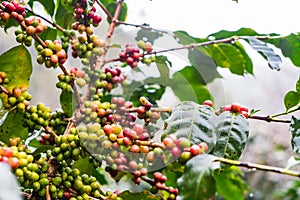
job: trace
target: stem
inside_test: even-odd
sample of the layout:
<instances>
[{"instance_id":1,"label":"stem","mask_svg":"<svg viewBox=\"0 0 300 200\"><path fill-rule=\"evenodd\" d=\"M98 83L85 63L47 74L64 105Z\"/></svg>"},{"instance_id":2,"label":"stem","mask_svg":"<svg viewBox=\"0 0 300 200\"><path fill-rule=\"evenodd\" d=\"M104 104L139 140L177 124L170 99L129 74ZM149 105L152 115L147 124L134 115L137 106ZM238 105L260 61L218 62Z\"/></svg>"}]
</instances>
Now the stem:
<instances>
[{"instance_id":1,"label":"stem","mask_svg":"<svg viewBox=\"0 0 300 200\"><path fill-rule=\"evenodd\" d=\"M249 116L248 118L259 120L265 121L268 122L272 122L287 123L291 123L291 121L289 120L279 119L275 119L271 116Z\"/></svg>"},{"instance_id":2,"label":"stem","mask_svg":"<svg viewBox=\"0 0 300 200\"><path fill-rule=\"evenodd\" d=\"M273 118L286 115L297 111L300 110L300 105L292 109L282 113L272 115L271 117Z\"/></svg>"},{"instance_id":3,"label":"stem","mask_svg":"<svg viewBox=\"0 0 300 200\"><path fill-rule=\"evenodd\" d=\"M49 185L47 185L46 188L46 200L51 200L51 197L49 189Z\"/></svg>"},{"instance_id":4,"label":"stem","mask_svg":"<svg viewBox=\"0 0 300 200\"><path fill-rule=\"evenodd\" d=\"M151 27L147 24L143 24L141 25L129 23L122 21L117 21L117 24L128 26L132 26L138 28L144 29L150 31L152 31L160 33L169 35L173 37L175 37L175 35L171 32L166 31L164 30L156 29Z\"/></svg>"},{"instance_id":5,"label":"stem","mask_svg":"<svg viewBox=\"0 0 300 200\"><path fill-rule=\"evenodd\" d=\"M277 173L287 175L296 177L300 178L300 172L295 171L286 169L284 168L270 166L266 165L256 164L249 162L244 162L233 160L228 159L219 157L218 157L214 160L219 162L236 166L243 167L250 169L256 169L264 171L268 171Z\"/></svg>"},{"instance_id":6,"label":"stem","mask_svg":"<svg viewBox=\"0 0 300 200\"><path fill-rule=\"evenodd\" d=\"M150 111L153 112L166 112L170 113L172 110L172 108L170 107L166 107L164 108L151 108ZM125 110L127 111L125 112L137 112L137 109L139 108L130 108Z\"/></svg>"},{"instance_id":7,"label":"stem","mask_svg":"<svg viewBox=\"0 0 300 200\"><path fill-rule=\"evenodd\" d=\"M45 131L49 133L54 137L56 137L54 138L58 137L56 133L50 128L52 127L46 126L45 129Z\"/></svg>"},{"instance_id":8,"label":"stem","mask_svg":"<svg viewBox=\"0 0 300 200\"><path fill-rule=\"evenodd\" d=\"M158 147L163 149L166 147L161 143L150 141L146 141L136 140L134 143L138 145L153 147Z\"/></svg>"},{"instance_id":9,"label":"stem","mask_svg":"<svg viewBox=\"0 0 300 200\"><path fill-rule=\"evenodd\" d=\"M95 0L95 1L101 8L105 13L110 20L112 21L113 17L106 8L99 0Z\"/></svg>"},{"instance_id":10,"label":"stem","mask_svg":"<svg viewBox=\"0 0 300 200\"><path fill-rule=\"evenodd\" d=\"M119 0L117 4L117 6L113 17L112 20L111 24L106 37L107 41L107 45L109 44L110 40L110 39L112 36L114 32L114 30L117 24L118 19L122 6L122 4L124 0Z\"/></svg>"},{"instance_id":11,"label":"stem","mask_svg":"<svg viewBox=\"0 0 300 200\"><path fill-rule=\"evenodd\" d=\"M13 95L12 94L9 90L2 85L0 85L0 91L3 92L9 96Z\"/></svg>"}]
</instances>

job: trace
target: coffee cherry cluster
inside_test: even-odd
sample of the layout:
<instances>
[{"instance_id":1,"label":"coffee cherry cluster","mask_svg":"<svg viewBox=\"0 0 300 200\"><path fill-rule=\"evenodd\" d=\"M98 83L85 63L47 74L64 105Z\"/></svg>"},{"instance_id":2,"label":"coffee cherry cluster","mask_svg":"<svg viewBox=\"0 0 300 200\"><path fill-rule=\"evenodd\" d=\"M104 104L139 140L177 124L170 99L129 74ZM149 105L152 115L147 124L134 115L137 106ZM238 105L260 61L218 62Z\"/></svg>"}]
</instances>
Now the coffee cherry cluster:
<instances>
[{"instance_id":1,"label":"coffee cherry cluster","mask_svg":"<svg viewBox=\"0 0 300 200\"><path fill-rule=\"evenodd\" d=\"M165 182L167 181L167 177L160 172L154 172L153 176L154 180L154 185L157 189L161 190L165 190L169 192L170 194L168 198L168 200L172 200L177 198L176 197L178 194L178 189L175 189L171 187L166 187Z\"/></svg>"},{"instance_id":2,"label":"coffee cherry cluster","mask_svg":"<svg viewBox=\"0 0 300 200\"><path fill-rule=\"evenodd\" d=\"M135 122L137 117L133 113L127 112L126 111L127 109L131 109L133 107L133 103L130 101L125 101L125 99L121 97L113 97L112 99L112 103L116 105L116 108L113 115L114 117L114 121L121 125L121 126L126 127L126 126L128 127L132 126L132 123Z\"/></svg>"},{"instance_id":3,"label":"coffee cherry cluster","mask_svg":"<svg viewBox=\"0 0 300 200\"><path fill-rule=\"evenodd\" d=\"M82 59L82 63L85 65L89 65L91 63L95 63L97 58L98 57L104 54L103 46L104 48L106 44L104 40L100 40L96 35L92 35L89 37L81 35L76 39L74 39L71 41L72 45L72 55L74 58L78 57Z\"/></svg>"},{"instance_id":4,"label":"coffee cherry cluster","mask_svg":"<svg viewBox=\"0 0 300 200\"><path fill-rule=\"evenodd\" d=\"M80 110L81 112L84 116L83 122L86 123L91 123L89 122L98 123L102 125L102 126L113 123L112 108L113 104L112 106L109 102L104 102L102 103L98 100L94 100L96 101L85 101L84 104L84 108Z\"/></svg>"},{"instance_id":5,"label":"coffee cherry cluster","mask_svg":"<svg viewBox=\"0 0 300 200\"><path fill-rule=\"evenodd\" d=\"M51 118L51 109L46 107L44 104L40 103L36 105L38 106L31 106L28 108L28 112L25 113L24 122L24 124L29 130L31 132L35 130L39 130L43 127L47 127Z\"/></svg>"},{"instance_id":6,"label":"coffee cherry cluster","mask_svg":"<svg viewBox=\"0 0 300 200\"><path fill-rule=\"evenodd\" d=\"M32 44L33 39L31 35L28 35L25 31L21 30L16 30L15 33L16 37L16 41L20 43L24 43L27 47L31 46Z\"/></svg>"},{"instance_id":7,"label":"coffee cherry cluster","mask_svg":"<svg viewBox=\"0 0 300 200\"><path fill-rule=\"evenodd\" d=\"M19 2L15 0L10 1L12 2L4 1L2 1L0 9L0 25L5 25L10 18L12 18L16 20L17 22L21 23L26 15L25 11L25 7L19 4Z\"/></svg>"},{"instance_id":8,"label":"coffee cherry cluster","mask_svg":"<svg viewBox=\"0 0 300 200\"><path fill-rule=\"evenodd\" d=\"M70 92L72 91L72 86L70 84L73 78L71 75L59 74L58 76L59 82L56 83L56 87L62 89L63 91Z\"/></svg>"},{"instance_id":9,"label":"coffee cherry cluster","mask_svg":"<svg viewBox=\"0 0 300 200\"><path fill-rule=\"evenodd\" d=\"M39 64L43 64L44 63L47 68L51 68L51 67L55 68L58 67L59 64L63 64L66 62L67 56L67 55L64 49L62 49L62 46L61 41L55 40L54 42L50 40L46 40L45 43L47 47L45 48L40 45L39 44L37 48L38 50L38 54L37 61Z\"/></svg>"},{"instance_id":10,"label":"coffee cherry cluster","mask_svg":"<svg viewBox=\"0 0 300 200\"><path fill-rule=\"evenodd\" d=\"M34 16L30 16L25 19L26 30L25 30L28 35L32 35L36 33L39 34L40 34L47 29L47 26L44 24L42 24L41 19L38 17Z\"/></svg>"},{"instance_id":11,"label":"coffee cherry cluster","mask_svg":"<svg viewBox=\"0 0 300 200\"><path fill-rule=\"evenodd\" d=\"M61 39L62 47L67 53L68 49L68 48L70 44L71 38L72 38L76 35L74 31L70 31L66 30L62 33L64 34L59 38Z\"/></svg>"},{"instance_id":12,"label":"coffee cherry cluster","mask_svg":"<svg viewBox=\"0 0 300 200\"><path fill-rule=\"evenodd\" d=\"M153 112L151 111L151 107L153 106L148 100L147 98L142 96L142 97L139 98L139 101L140 105L141 106L137 107L136 113L137 111L137 117L144 120L145 124L149 124L150 122L154 122L158 120L160 117L160 113L158 112Z\"/></svg>"},{"instance_id":13,"label":"coffee cherry cluster","mask_svg":"<svg viewBox=\"0 0 300 200\"><path fill-rule=\"evenodd\" d=\"M238 113L242 114L245 118L248 118L249 113L248 115L248 113L249 111L247 107L243 106L242 106L238 103L233 103L230 105L225 105L222 109L222 111L229 111L233 113Z\"/></svg>"},{"instance_id":14,"label":"coffee cherry cluster","mask_svg":"<svg viewBox=\"0 0 300 200\"><path fill-rule=\"evenodd\" d=\"M81 24L82 25L88 25L92 24L93 26L97 27L102 20L102 19L101 15L97 14L96 13L96 8L93 6L91 10L87 10L87 8L86 1L79 1L74 9L74 17L77 22L74 22L76 23L72 25L72 27L74 31L75 29L73 26L77 26L77 30L80 32L86 31L81 29L83 29L84 28L79 28Z\"/></svg>"},{"instance_id":15,"label":"coffee cherry cluster","mask_svg":"<svg viewBox=\"0 0 300 200\"><path fill-rule=\"evenodd\" d=\"M4 162L9 164L13 169L17 168L19 165L19 159L17 157L13 156L13 150L12 152L11 148L7 147L0 147L0 162Z\"/></svg>"},{"instance_id":16,"label":"coffee cherry cluster","mask_svg":"<svg viewBox=\"0 0 300 200\"><path fill-rule=\"evenodd\" d=\"M126 48L119 53L119 57L121 62L125 62L132 68L136 68L140 59L143 55L144 54L140 53L140 49L133 46L133 44L129 43L130 44L126 44Z\"/></svg>"},{"instance_id":17,"label":"coffee cherry cluster","mask_svg":"<svg viewBox=\"0 0 300 200\"><path fill-rule=\"evenodd\" d=\"M11 108L16 106L17 111L22 113L26 111L24 110L29 106L29 102L31 99L32 98L30 94L28 93L26 88L20 87L15 87L14 89L13 87L12 93L8 98L7 104L4 104L5 108Z\"/></svg>"},{"instance_id":18,"label":"coffee cherry cluster","mask_svg":"<svg viewBox=\"0 0 300 200\"><path fill-rule=\"evenodd\" d=\"M84 78L86 75L85 71L81 70L80 71L77 67L73 67L72 69L71 67L70 74L75 78L76 84L80 87L84 87L86 84L86 79Z\"/></svg>"},{"instance_id":19,"label":"coffee cherry cluster","mask_svg":"<svg viewBox=\"0 0 300 200\"><path fill-rule=\"evenodd\" d=\"M150 42L146 42L142 40L140 40L137 42L137 46L141 49L142 49L144 53L143 53L144 55L141 60L141 62L147 65L149 65L153 62L156 62L156 57L154 56L146 56L148 57L144 56L147 55L147 54L152 52L153 50L152 44Z\"/></svg>"},{"instance_id":20,"label":"coffee cherry cluster","mask_svg":"<svg viewBox=\"0 0 300 200\"><path fill-rule=\"evenodd\" d=\"M0 84L1 84L5 85L9 83L10 80L8 78L6 72L2 71L0 71Z\"/></svg>"},{"instance_id":21,"label":"coffee cherry cluster","mask_svg":"<svg viewBox=\"0 0 300 200\"><path fill-rule=\"evenodd\" d=\"M67 122L66 119L71 116L69 116L64 112L60 110L57 110L51 114L51 119L49 123L49 127L58 135L63 135L67 126ZM53 140L51 138L49 139ZM54 136L50 136L52 137Z\"/></svg>"}]
</instances>

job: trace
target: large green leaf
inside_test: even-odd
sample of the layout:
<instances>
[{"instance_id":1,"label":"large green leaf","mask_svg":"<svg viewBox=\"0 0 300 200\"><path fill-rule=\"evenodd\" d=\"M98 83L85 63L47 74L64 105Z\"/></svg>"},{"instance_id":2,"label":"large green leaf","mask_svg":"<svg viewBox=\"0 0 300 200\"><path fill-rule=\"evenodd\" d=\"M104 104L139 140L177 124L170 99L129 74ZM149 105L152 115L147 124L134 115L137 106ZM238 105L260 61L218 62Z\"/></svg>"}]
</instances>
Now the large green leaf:
<instances>
[{"instance_id":1,"label":"large green leaf","mask_svg":"<svg viewBox=\"0 0 300 200\"><path fill-rule=\"evenodd\" d=\"M0 71L2 71L6 72L8 78L9 78L10 82L4 86L8 89L11 90L15 87L23 87L28 88L30 76L32 72L32 66L31 55L23 45L19 45L12 48L0 56Z\"/></svg>"},{"instance_id":2,"label":"large green leaf","mask_svg":"<svg viewBox=\"0 0 300 200\"><path fill-rule=\"evenodd\" d=\"M184 173L181 178L178 179L179 193L180 199L185 200L200 200L211 199L215 195L216 189L216 185L215 180L212 173L215 168L218 168L217 163L214 163L214 156L206 154L200 154L187 162Z\"/></svg>"},{"instance_id":3,"label":"large green leaf","mask_svg":"<svg viewBox=\"0 0 300 200\"><path fill-rule=\"evenodd\" d=\"M253 74L253 64L251 59L243 46L240 42L236 41L234 44L235 47L239 49L240 53L243 55L244 63L245 61L244 66L245 66L244 70L250 74ZM231 70L235 71L235 68L233 67L229 69L231 69Z\"/></svg>"},{"instance_id":4,"label":"large green leaf","mask_svg":"<svg viewBox=\"0 0 300 200\"><path fill-rule=\"evenodd\" d=\"M284 103L287 111L288 110L296 106L299 104L300 104L300 93L294 91L290 91L285 95L284 99Z\"/></svg>"},{"instance_id":5,"label":"large green leaf","mask_svg":"<svg viewBox=\"0 0 300 200\"><path fill-rule=\"evenodd\" d=\"M190 49L188 54L188 58L190 62L198 72L202 76L203 80L202 82L208 83L212 81L216 78L220 78L221 77L217 70L217 67L213 59L210 57L206 47L195 47L197 48ZM183 31L177 31L173 33L178 39L181 44L185 45L207 41L207 39L203 39L195 38L191 36L187 33Z\"/></svg>"},{"instance_id":6,"label":"large green leaf","mask_svg":"<svg viewBox=\"0 0 300 200\"><path fill-rule=\"evenodd\" d=\"M291 143L292 143L292 147L295 153L298 153L296 154L300 155L300 118L296 116L292 116L291 120L290 129L290 133L292 134L292 138Z\"/></svg>"},{"instance_id":7,"label":"large green leaf","mask_svg":"<svg viewBox=\"0 0 300 200\"><path fill-rule=\"evenodd\" d=\"M242 175L241 171L237 168L235 167L231 167L231 168L220 171L218 170L214 171L213 175L216 182L217 192L226 200L232 200L230 199L239 200L243 200L245 196L245 194L248 190L248 186L246 182L242 179Z\"/></svg>"},{"instance_id":8,"label":"large green leaf","mask_svg":"<svg viewBox=\"0 0 300 200\"><path fill-rule=\"evenodd\" d=\"M257 32L250 28L240 28L240 29L236 31L232 31L222 30L220 31L209 35L208 37L214 37L215 39L219 39L228 38L234 36L257 36L258 34Z\"/></svg>"},{"instance_id":9,"label":"large green leaf","mask_svg":"<svg viewBox=\"0 0 300 200\"><path fill-rule=\"evenodd\" d=\"M123 192L120 195L121 198L128 200L162 200L162 196L161 198L160 196L151 194L150 192L145 190L141 192L137 193L133 193L127 190Z\"/></svg>"},{"instance_id":10,"label":"large green leaf","mask_svg":"<svg viewBox=\"0 0 300 200\"><path fill-rule=\"evenodd\" d=\"M221 44L216 44L209 46L209 49L210 55L214 60L217 65L221 67L230 69L231 72L235 74L242 75L243 75L246 67L246 63L242 53L240 52L239 48L236 48L236 46L231 44L219 43Z\"/></svg>"},{"instance_id":11,"label":"large green leaf","mask_svg":"<svg viewBox=\"0 0 300 200\"><path fill-rule=\"evenodd\" d=\"M218 135L217 142L213 150L213 154L217 156L236 160L239 158L246 145L247 139L248 139L249 129L249 124L246 118L243 116L239 114L233 114L229 112L222 112L218 117L218 124L216 128L216 134Z\"/></svg>"},{"instance_id":12,"label":"large green leaf","mask_svg":"<svg viewBox=\"0 0 300 200\"><path fill-rule=\"evenodd\" d=\"M296 92L300 93L300 75L299 78L296 84Z\"/></svg>"},{"instance_id":13,"label":"large green leaf","mask_svg":"<svg viewBox=\"0 0 300 200\"><path fill-rule=\"evenodd\" d=\"M72 116L74 111L76 107L76 100L74 94L71 92L62 91L61 95L60 96L60 102L62 110L66 113L68 117L71 117Z\"/></svg>"},{"instance_id":14,"label":"large green leaf","mask_svg":"<svg viewBox=\"0 0 300 200\"><path fill-rule=\"evenodd\" d=\"M214 112L211 107L205 106L200 105L193 102L182 102L175 106L172 110L170 117L165 121L166 125L166 134L175 134L179 138L183 137L189 139L192 144L198 144L203 141L207 143L210 150L215 145L216 141L215 128L215 124L217 120Z\"/></svg>"},{"instance_id":15,"label":"large green leaf","mask_svg":"<svg viewBox=\"0 0 300 200\"><path fill-rule=\"evenodd\" d=\"M82 174L86 174L91 175L94 173L95 169L95 168L91 162L89 162L89 157L84 157L86 158L81 158L75 161L73 165L72 164L72 168L78 168Z\"/></svg>"},{"instance_id":16,"label":"large green leaf","mask_svg":"<svg viewBox=\"0 0 300 200\"><path fill-rule=\"evenodd\" d=\"M55 7L55 5L54 0L36 0L39 2L43 5L46 12L52 16L54 15Z\"/></svg>"},{"instance_id":17,"label":"large green leaf","mask_svg":"<svg viewBox=\"0 0 300 200\"><path fill-rule=\"evenodd\" d=\"M18 112L13 111L9 113L5 121L4 122L0 127L0 140L6 143L7 145L9 138L14 137L19 137L24 140L28 137L28 133L29 135L28 129L23 127L23 119L24 115Z\"/></svg>"},{"instance_id":18,"label":"large green leaf","mask_svg":"<svg viewBox=\"0 0 300 200\"><path fill-rule=\"evenodd\" d=\"M204 84L204 80L202 74L196 69L192 66L188 66L183 69L174 73L172 79L169 84L172 89L177 96L181 101L193 101L197 103L201 103L206 100L212 98L208 90Z\"/></svg>"},{"instance_id":19,"label":"large green leaf","mask_svg":"<svg viewBox=\"0 0 300 200\"><path fill-rule=\"evenodd\" d=\"M126 3L123 2L122 5L121 10L119 14L118 20L121 21L125 21L127 16L127 12L128 8ZM117 6L117 2L115 1L110 3L109 3L106 8L107 8L108 12L113 16L114 16ZM110 19L108 18L107 19L110 23Z\"/></svg>"},{"instance_id":20,"label":"large green leaf","mask_svg":"<svg viewBox=\"0 0 300 200\"><path fill-rule=\"evenodd\" d=\"M57 5L57 10L55 14L55 22L64 28L68 29L69 27L70 29L72 22L73 24L74 19L73 14L72 12L67 10L64 6L61 6L61 2L59 0L59 3Z\"/></svg>"},{"instance_id":21,"label":"large green leaf","mask_svg":"<svg viewBox=\"0 0 300 200\"><path fill-rule=\"evenodd\" d=\"M136 37L135 38L137 41L142 40L144 40L144 38L147 38L147 40L145 40L153 44L154 41L159 38L163 36L163 34L156 31L148 30L144 29L140 29L142 30L139 30Z\"/></svg>"},{"instance_id":22,"label":"large green leaf","mask_svg":"<svg viewBox=\"0 0 300 200\"><path fill-rule=\"evenodd\" d=\"M291 34L288 36L284 37L280 39L278 44L277 45L275 44L278 48L280 48L284 56L289 57L295 66L300 66L300 56L299 58L300 51L300 47L299 43L300 39L299 35Z\"/></svg>"}]
</instances>

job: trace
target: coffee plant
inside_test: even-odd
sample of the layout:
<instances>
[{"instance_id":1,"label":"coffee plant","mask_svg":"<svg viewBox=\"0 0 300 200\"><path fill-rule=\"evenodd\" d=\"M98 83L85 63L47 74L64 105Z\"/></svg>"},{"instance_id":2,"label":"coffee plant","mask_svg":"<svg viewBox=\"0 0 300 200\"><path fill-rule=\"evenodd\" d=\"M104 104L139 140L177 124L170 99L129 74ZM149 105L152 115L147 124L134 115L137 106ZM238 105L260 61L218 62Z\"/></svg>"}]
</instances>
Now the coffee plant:
<instances>
[{"instance_id":1,"label":"coffee plant","mask_svg":"<svg viewBox=\"0 0 300 200\"><path fill-rule=\"evenodd\" d=\"M296 67L300 66L299 34L295 33L287 36L276 34L261 34L249 28L242 28L236 31L221 31L210 35L206 38L193 37L184 31L170 32L152 28L146 24L141 25L125 22L128 9L125 0L62 0L34 1L0 0L0 26L3 31L12 30L15 34L15 40L19 44L5 51L0 57L0 90L1 94L0 143L1 199L68 199L72 200L93 199L129 200L134 199L181 199L186 200L197 199L248 199L251 191L244 178L240 168L267 171L300 178L300 172L290 169L300 164L299 157L300 118L297 113L300 109L300 79L295 81L295 88L286 94L283 100L286 110L281 113L264 116L257 115L259 111L234 102L228 105L216 106L206 84L221 77L217 68L225 68L235 75L253 75L253 65L252 60L243 44L247 43L267 60L271 70L280 70L281 58L273 49L279 48L283 55L291 60ZM274 123L286 123L290 124L291 146L295 152L288 167L284 168L238 161L249 140L249 120L261 120ZM48 87L56 87L60 92L59 99L60 107L54 108L41 102L35 105L30 103L35 94L28 92L34 65L57 72L57 83L48 83ZM177 69L173 66L168 53L185 50L189 65ZM180 46L172 48L156 48L156 42L165 37L171 39ZM122 30L127 39L124 44L115 39L117 30ZM179 101L175 106L165 96L171 90ZM36 14L34 6L37 1L44 7L44 15ZM287 195L294 194L297 200L297 181L294 187L287 191ZM123 31L130 27L135 27L136 31L130 33Z\"/></svg>"}]
</instances>

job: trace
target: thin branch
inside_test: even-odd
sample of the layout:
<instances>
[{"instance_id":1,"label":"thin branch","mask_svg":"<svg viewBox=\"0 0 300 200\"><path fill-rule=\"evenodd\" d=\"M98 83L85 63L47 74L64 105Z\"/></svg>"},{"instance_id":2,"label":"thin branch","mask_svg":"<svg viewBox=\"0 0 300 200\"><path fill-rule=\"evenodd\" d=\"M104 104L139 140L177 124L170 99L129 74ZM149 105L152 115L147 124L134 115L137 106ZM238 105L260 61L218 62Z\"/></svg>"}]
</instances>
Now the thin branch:
<instances>
[{"instance_id":1,"label":"thin branch","mask_svg":"<svg viewBox=\"0 0 300 200\"><path fill-rule=\"evenodd\" d=\"M290 120L280 119L276 119L271 116L249 116L248 118L259 120L265 121L267 122L271 122L286 123L291 123L291 122Z\"/></svg>"},{"instance_id":2,"label":"thin branch","mask_svg":"<svg viewBox=\"0 0 300 200\"><path fill-rule=\"evenodd\" d=\"M129 23L122 21L117 21L117 24L128 26L132 26L137 28L146 29L144 30L152 31L164 34L169 35L175 38L175 35L171 32L163 30L150 27L148 24L143 24L141 25Z\"/></svg>"},{"instance_id":3,"label":"thin branch","mask_svg":"<svg viewBox=\"0 0 300 200\"><path fill-rule=\"evenodd\" d=\"M47 126L46 125L45 130L46 132L51 134L52 136L56 138L57 137L58 137L56 133L53 131L51 127Z\"/></svg>"},{"instance_id":4,"label":"thin branch","mask_svg":"<svg viewBox=\"0 0 300 200\"><path fill-rule=\"evenodd\" d=\"M2 85L0 85L0 91L3 92L8 95L11 96L12 94L7 88Z\"/></svg>"},{"instance_id":5,"label":"thin branch","mask_svg":"<svg viewBox=\"0 0 300 200\"><path fill-rule=\"evenodd\" d=\"M153 147L158 147L163 149L164 147L165 149L165 145L161 143L150 141L146 141L136 140L134 143L138 145Z\"/></svg>"},{"instance_id":6,"label":"thin branch","mask_svg":"<svg viewBox=\"0 0 300 200\"><path fill-rule=\"evenodd\" d=\"M273 118L286 115L300 110L300 105L292 109L282 113L272 115L271 117Z\"/></svg>"},{"instance_id":7,"label":"thin branch","mask_svg":"<svg viewBox=\"0 0 300 200\"><path fill-rule=\"evenodd\" d=\"M112 21L113 17L106 8L99 0L95 0L95 1L101 8L105 13L110 20Z\"/></svg>"},{"instance_id":8,"label":"thin branch","mask_svg":"<svg viewBox=\"0 0 300 200\"><path fill-rule=\"evenodd\" d=\"M170 113L172 110L172 108L170 107L166 107L164 108L151 108L150 111L153 112L166 112ZM138 108L128 108L130 109L126 109L126 112L137 112Z\"/></svg>"},{"instance_id":9,"label":"thin branch","mask_svg":"<svg viewBox=\"0 0 300 200\"><path fill-rule=\"evenodd\" d=\"M114 15L112 19L112 21L109 28L106 38L108 43L106 44L108 45L110 41L109 41L112 36L114 32L115 27L116 27L119 15L122 7L123 1L124 0L119 0L117 4L116 9Z\"/></svg>"},{"instance_id":10,"label":"thin branch","mask_svg":"<svg viewBox=\"0 0 300 200\"><path fill-rule=\"evenodd\" d=\"M219 162L236 166L243 167L250 169L258 170L267 171L273 172L286 175L292 176L300 178L300 172L295 171L286 169L284 168L270 166L266 165L256 164L249 162L244 162L218 157L214 160Z\"/></svg>"}]
</instances>

